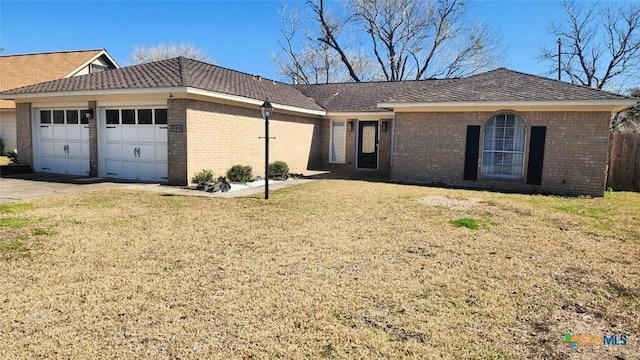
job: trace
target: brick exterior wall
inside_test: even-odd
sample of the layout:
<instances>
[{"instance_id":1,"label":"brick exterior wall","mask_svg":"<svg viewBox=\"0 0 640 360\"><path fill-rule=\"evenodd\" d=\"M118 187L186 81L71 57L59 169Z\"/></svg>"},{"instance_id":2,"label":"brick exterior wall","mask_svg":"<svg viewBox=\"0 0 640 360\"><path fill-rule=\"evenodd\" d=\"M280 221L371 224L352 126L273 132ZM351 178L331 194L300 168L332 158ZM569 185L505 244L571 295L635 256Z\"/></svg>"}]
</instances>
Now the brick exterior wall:
<instances>
[{"instance_id":1,"label":"brick exterior wall","mask_svg":"<svg viewBox=\"0 0 640 360\"><path fill-rule=\"evenodd\" d=\"M33 155L32 132L31 107L31 103L21 103L16 105L16 124L17 146L18 153L17 158L17 163L24 165L30 165L33 169Z\"/></svg>"},{"instance_id":2,"label":"brick exterior wall","mask_svg":"<svg viewBox=\"0 0 640 360\"><path fill-rule=\"evenodd\" d=\"M93 117L88 121L89 129L89 151L90 169L89 176L93 177L97 177L99 172L98 167L98 162L99 156L98 149L97 126L97 110L96 101L88 101L88 108L93 110Z\"/></svg>"},{"instance_id":3,"label":"brick exterior wall","mask_svg":"<svg viewBox=\"0 0 640 360\"><path fill-rule=\"evenodd\" d=\"M15 110L0 110L0 139L2 139L4 146L4 153L1 155L6 155L6 153L12 151L13 149L17 149L16 130L16 114Z\"/></svg>"},{"instance_id":4,"label":"brick exterior wall","mask_svg":"<svg viewBox=\"0 0 640 360\"><path fill-rule=\"evenodd\" d=\"M237 164L252 166L254 176L264 176L264 133L265 124L259 109L251 109L195 100L171 99L168 106L169 116L169 126L180 123L184 125L184 133L169 133L169 183L184 184L202 169L210 169L214 171L214 176L224 176L230 167ZM276 137L270 140L270 163L280 159L288 164L291 172L303 173L308 169L318 168L320 161L321 120L312 118L275 113L270 120L270 137Z\"/></svg>"},{"instance_id":5,"label":"brick exterior wall","mask_svg":"<svg viewBox=\"0 0 640 360\"><path fill-rule=\"evenodd\" d=\"M609 129L610 114L606 112L524 112L503 111L494 112L420 113L396 113L394 128L394 146L392 157L391 181L428 184L433 183L442 183L453 186L484 188L513 191L602 196L606 185L606 173L608 157ZM483 133L486 122L493 116L502 113L509 113L517 115L526 123L524 178L516 180L482 177L480 165L482 156ZM547 126L542 184L537 186L526 184L526 174L531 126ZM466 134L466 125L481 125L478 181L463 181Z\"/></svg>"}]
</instances>

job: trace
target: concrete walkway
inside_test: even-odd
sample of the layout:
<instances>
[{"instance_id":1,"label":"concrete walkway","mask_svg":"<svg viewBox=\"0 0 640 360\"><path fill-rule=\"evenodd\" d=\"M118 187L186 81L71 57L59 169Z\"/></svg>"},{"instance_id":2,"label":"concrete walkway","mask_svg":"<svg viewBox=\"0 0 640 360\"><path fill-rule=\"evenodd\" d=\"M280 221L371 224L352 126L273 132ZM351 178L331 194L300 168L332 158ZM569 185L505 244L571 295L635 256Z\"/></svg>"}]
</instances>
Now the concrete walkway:
<instances>
[{"instance_id":1,"label":"concrete walkway","mask_svg":"<svg viewBox=\"0 0 640 360\"><path fill-rule=\"evenodd\" d=\"M108 188L118 188L148 191L184 196L194 196L228 198L241 197L264 193L264 185L225 193L210 193L182 188L182 187L157 184L117 181L110 179L94 178L42 173L3 176L0 180L0 203L32 199ZM290 179L285 181L269 182L269 192L315 180L308 179Z\"/></svg>"}]
</instances>

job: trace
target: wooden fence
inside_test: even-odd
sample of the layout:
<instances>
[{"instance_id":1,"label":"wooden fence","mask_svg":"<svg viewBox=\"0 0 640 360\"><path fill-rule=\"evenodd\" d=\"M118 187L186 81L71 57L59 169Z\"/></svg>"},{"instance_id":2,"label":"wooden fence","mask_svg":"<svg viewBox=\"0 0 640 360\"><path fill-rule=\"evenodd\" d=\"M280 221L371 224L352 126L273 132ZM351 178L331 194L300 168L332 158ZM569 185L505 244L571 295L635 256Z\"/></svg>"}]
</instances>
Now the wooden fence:
<instances>
[{"instance_id":1,"label":"wooden fence","mask_svg":"<svg viewBox=\"0 0 640 360\"><path fill-rule=\"evenodd\" d=\"M613 190L624 191L640 191L640 133L635 132L631 133L612 133L610 137L609 160L609 165L607 183L607 187L611 187Z\"/></svg>"}]
</instances>

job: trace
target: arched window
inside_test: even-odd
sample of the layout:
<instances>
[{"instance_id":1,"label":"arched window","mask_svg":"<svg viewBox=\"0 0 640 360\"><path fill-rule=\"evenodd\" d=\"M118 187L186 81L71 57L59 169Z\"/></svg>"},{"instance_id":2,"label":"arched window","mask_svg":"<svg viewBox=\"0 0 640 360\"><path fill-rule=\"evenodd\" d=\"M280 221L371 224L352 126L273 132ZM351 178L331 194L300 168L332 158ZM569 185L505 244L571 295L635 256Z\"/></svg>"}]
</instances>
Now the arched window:
<instances>
[{"instance_id":1,"label":"arched window","mask_svg":"<svg viewBox=\"0 0 640 360\"><path fill-rule=\"evenodd\" d=\"M484 135L482 165L482 176L508 178L522 178L523 172L526 127L523 121L516 115L502 114L495 116L488 121L484 130Z\"/></svg>"}]
</instances>

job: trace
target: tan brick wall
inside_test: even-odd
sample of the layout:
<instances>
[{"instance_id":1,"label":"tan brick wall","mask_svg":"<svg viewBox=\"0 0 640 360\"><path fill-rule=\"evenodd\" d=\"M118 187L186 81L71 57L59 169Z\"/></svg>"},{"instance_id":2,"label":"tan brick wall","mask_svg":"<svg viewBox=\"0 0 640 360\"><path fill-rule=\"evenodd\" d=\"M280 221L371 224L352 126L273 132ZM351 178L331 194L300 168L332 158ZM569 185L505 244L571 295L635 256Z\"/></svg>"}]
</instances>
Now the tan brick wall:
<instances>
[{"instance_id":1,"label":"tan brick wall","mask_svg":"<svg viewBox=\"0 0 640 360\"><path fill-rule=\"evenodd\" d=\"M186 118L187 108L193 100L181 99L169 99L167 102L168 127L169 129L167 137L168 145L168 183L178 185L187 185L187 137ZM183 126L184 132L171 132L171 125L179 125Z\"/></svg>"},{"instance_id":2,"label":"tan brick wall","mask_svg":"<svg viewBox=\"0 0 640 360\"><path fill-rule=\"evenodd\" d=\"M16 104L16 124L17 146L18 151L17 162L20 164L33 166L33 154L32 135L31 104L29 103Z\"/></svg>"},{"instance_id":3,"label":"tan brick wall","mask_svg":"<svg viewBox=\"0 0 640 360\"><path fill-rule=\"evenodd\" d=\"M264 132L265 124L259 109L250 109L194 100L169 100L169 124L184 123L184 133L169 133L169 176L171 184L184 182L203 169L212 169L215 176L224 176L230 167L237 164L252 166L254 176L264 176ZM276 137L270 140L270 163L280 159L289 165L291 172L305 173L307 169L316 168L319 163L320 154L321 120L317 119L275 113L270 120L270 137Z\"/></svg>"},{"instance_id":4,"label":"tan brick wall","mask_svg":"<svg viewBox=\"0 0 640 360\"><path fill-rule=\"evenodd\" d=\"M90 171L89 176L93 177L97 177L99 172L98 167L99 166L98 162L99 156L98 152L97 119L97 105L96 101L88 101L88 108L93 110L93 117L88 121L89 129L89 149Z\"/></svg>"},{"instance_id":5,"label":"tan brick wall","mask_svg":"<svg viewBox=\"0 0 640 360\"><path fill-rule=\"evenodd\" d=\"M610 114L606 112L524 112L502 111L500 112L428 113L397 113L395 119L393 159L391 177L393 181L416 183L444 183L449 185L499 189L517 191L568 194L587 194L602 197L605 188L608 151ZM493 116L499 113L512 113L518 115L527 125L524 172L524 178L517 180L500 180L492 178L483 178L478 168L478 181L463 181L466 132L467 125L481 125L480 145L482 149L484 125ZM547 126L545 153L541 186L534 186L525 184L531 126Z\"/></svg>"},{"instance_id":6,"label":"tan brick wall","mask_svg":"<svg viewBox=\"0 0 640 360\"><path fill-rule=\"evenodd\" d=\"M0 110L0 139L2 139L4 146L4 153L1 155L6 155L6 153L12 151L13 149L17 149L16 128L16 113L14 110L8 111L4 111Z\"/></svg>"}]
</instances>

